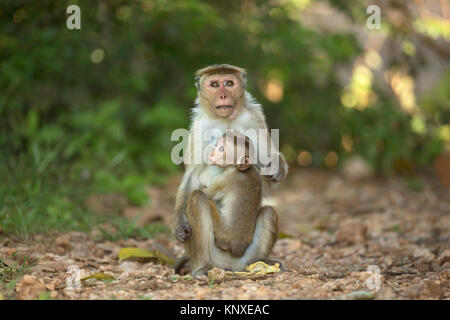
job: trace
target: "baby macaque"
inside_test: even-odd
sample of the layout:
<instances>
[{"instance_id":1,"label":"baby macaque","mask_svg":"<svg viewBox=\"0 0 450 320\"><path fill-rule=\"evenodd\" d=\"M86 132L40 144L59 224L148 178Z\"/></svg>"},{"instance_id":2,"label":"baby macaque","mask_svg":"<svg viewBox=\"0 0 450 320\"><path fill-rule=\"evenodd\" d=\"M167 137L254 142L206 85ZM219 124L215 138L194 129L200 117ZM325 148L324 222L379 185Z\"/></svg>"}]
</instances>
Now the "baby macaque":
<instances>
[{"instance_id":1,"label":"baby macaque","mask_svg":"<svg viewBox=\"0 0 450 320\"><path fill-rule=\"evenodd\" d=\"M229 253L234 257L241 257L252 242L258 214L261 207L262 193L262 177L252 163L253 147L248 137L236 131L229 131L218 139L217 143L210 153L208 160L208 166L200 176L201 189L210 201L211 212L216 246Z\"/></svg>"}]
</instances>

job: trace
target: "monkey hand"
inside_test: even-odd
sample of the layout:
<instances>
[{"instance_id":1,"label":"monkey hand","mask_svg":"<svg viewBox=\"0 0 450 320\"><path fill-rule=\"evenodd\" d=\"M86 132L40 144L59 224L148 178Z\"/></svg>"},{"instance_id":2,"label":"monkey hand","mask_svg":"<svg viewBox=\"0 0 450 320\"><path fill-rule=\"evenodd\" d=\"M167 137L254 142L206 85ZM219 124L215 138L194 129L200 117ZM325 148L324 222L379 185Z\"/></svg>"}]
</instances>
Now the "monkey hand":
<instances>
[{"instance_id":1,"label":"monkey hand","mask_svg":"<svg viewBox=\"0 0 450 320\"><path fill-rule=\"evenodd\" d=\"M178 222L178 224L175 231L175 236L177 240L181 243L184 243L186 239L187 239L191 236L192 232L191 226L190 225L185 214L182 214Z\"/></svg>"},{"instance_id":2,"label":"monkey hand","mask_svg":"<svg viewBox=\"0 0 450 320\"><path fill-rule=\"evenodd\" d=\"M279 155L278 170L274 175L270 176L269 180L275 182L279 182L281 181L286 177L288 170L288 166L283 155L280 153Z\"/></svg>"}]
</instances>

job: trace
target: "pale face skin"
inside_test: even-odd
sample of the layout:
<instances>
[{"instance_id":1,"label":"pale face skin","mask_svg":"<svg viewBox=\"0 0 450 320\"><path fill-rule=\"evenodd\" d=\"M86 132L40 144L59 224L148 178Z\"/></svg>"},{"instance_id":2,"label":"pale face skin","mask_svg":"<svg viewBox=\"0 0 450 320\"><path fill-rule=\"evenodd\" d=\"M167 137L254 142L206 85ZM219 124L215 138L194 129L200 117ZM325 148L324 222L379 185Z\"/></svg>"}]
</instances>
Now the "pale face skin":
<instances>
[{"instance_id":1,"label":"pale face skin","mask_svg":"<svg viewBox=\"0 0 450 320\"><path fill-rule=\"evenodd\" d=\"M244 89L238 77L232 74L217 74L206 77L203 81L200 94L210 108L211 112L212 112L219 117L232 120L237 114L241 104L242 104Z\"/></svg>"},{"instance_id":2,"label":"pale face skin","mask_svg":"<svg viewBox=\"0 0 450 320\"><path fill-rule=\"evenodd\" d=\"M225 150L224 139L222 138L218 140L216 145L215 146L211 151L209 155L209 165L214 165L222 167L226 166L225 165Z\"/></svg>"},{"instance_id":3,"label":"pale face skin","mask_svg":"<svg viewBox=\"0 0 450 320\"><path fill-rule=\"evenodd\" d=\"M238 148L233 148L235 146L232 141L228 143L225 138L219 138L215 147L211 151L209 155L209 160L208 164L224 168L231 165L237 165L238 169L242 171L248 169L250 165L249 166L249 161L248 157L245 153L239 154ZM235 153L235 158L240 160L230 162L232 163L227 163L226 155L227 153L231 154Z\"/></svg>"}]
</instances>

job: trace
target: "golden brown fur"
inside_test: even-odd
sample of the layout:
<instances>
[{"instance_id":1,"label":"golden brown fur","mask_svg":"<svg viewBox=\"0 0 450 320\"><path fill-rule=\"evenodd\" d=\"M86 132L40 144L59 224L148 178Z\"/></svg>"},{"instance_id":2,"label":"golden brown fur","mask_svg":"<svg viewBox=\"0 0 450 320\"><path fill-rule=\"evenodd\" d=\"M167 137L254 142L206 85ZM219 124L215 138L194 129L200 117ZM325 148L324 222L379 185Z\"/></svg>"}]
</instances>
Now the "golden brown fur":
<instances>
[{"instance_id":1,"label":"golden brown fur","mask_svg":"<svg viewBox=\"0 0 450 320\"><path fill-rule=\"evenodd\" d=\"M205 193L201 190L203 186L201 175L206 173L206 179L212 181L220 175L205 164L192 164L192 151L196 143L203 143L195 140L192 126L185 158L186 170L177 194L175 209L175 236L185 247L190 260L192 274L204 273L213 266L239 271L252 262L266 259L276 241L278 232L278 217L276 211L270 206L260 207L253 216L253 232L248 228L240 227L239 208L247 198L266 196L268 181L281 181L287 173L287 165L281 153L271 149L272 154L279 155L280 163L279 170L273 175L260 180L259 187L253 186L234 188L233 182L226 182L223 189ZM228 128L244 131L248 129L267 129L262 107L254 101L250 94L245 91L246 77L244 69L228 65L215 65L197 71L196 83L199 92L193 112L193 123L200 123L203 129L216 128L223 134ZM214 96L214 90L209 87L207 98L203 94L214 80L221 85L217 88L218 95ZM235 87L227 88L222 85L227 81L239 79ZM234 208L228 211L233 213L226 217L223 216L223 208L227 205ZM232 200L233 190L239 190L241 196ZM244 174L232 178L242 185L246 179L239 180ZM213 199L220 197L224 198L225 193L230 197L223 202ZM216 108L221 106L221 100L226 105L230 104L229 108ZM221 250L220 246L230 250L234 249L233 255L228 251Z\"/></svg>"}]
</instances>

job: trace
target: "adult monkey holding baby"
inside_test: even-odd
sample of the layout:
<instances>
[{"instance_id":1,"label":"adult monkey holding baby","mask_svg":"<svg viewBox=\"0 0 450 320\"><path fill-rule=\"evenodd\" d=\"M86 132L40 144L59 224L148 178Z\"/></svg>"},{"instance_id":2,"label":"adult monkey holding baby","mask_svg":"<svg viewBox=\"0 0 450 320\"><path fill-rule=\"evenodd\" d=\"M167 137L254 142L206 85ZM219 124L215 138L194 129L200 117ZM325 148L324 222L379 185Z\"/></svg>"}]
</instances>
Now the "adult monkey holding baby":
<instances>
[{"instance_id":1,"label":"adult monkey holding baby","mask_svg":"<svg viewBox=\"0 0 450 320\"><path fill-rule=\"evenodd\" d=\"M206 273L209 268L215 265L219 265L237 271L243 270L248 264L260 260L265 260L276 242L278 233L278 215L272 206L262 206L258 213L252 242L241 257L235 257L225 253L214 243L214 233L211 215L213 205L202 191L198 177L207 164L203 162L199 164L194 164L193 157L195 145L202 144L201 150L205 149L203 142L194 140L194 129L196 124L204 131L211 129L219 130L222 135L229 129L244 131L250 130L268 129L262 108L246 90L246 71L241 68L226 64L210 66L196 71L196 86L198 91L187 149L184 155L185 173L177 194L175 209L175 236L179 242L184 243L190 260L192 274ZM274 150L269 134L266 141L259 139L256 144L258 156L263 152L267 152L269 146L273 147L270 150L272 159L276 159L278 164L278 170L269 176L264 176L263 188L267 193L267 188L270 183L281 181L287 175L288 167L282 154ZM253 190L240 190L244 193L249 193ZM236 221L236 227L241 222Z\"/></svg>"}]
</instances>

